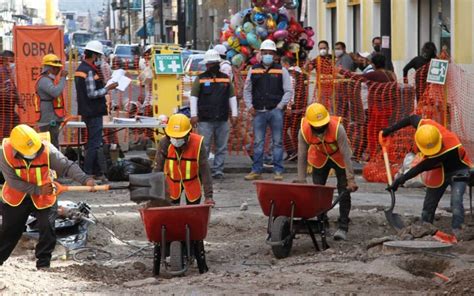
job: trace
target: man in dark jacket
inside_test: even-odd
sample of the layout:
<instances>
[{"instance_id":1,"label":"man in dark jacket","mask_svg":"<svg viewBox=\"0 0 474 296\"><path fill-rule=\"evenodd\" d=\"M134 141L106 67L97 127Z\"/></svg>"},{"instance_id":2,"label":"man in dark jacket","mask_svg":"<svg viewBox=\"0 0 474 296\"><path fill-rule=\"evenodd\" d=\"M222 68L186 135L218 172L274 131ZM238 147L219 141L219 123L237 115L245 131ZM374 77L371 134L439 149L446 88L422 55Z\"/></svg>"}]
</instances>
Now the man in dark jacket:
<instances>
[{"instance_id":1,"label":"man in dark jacket","mask_svg":"<svg viewBox=\"0 0 474 296\"><path fill-rule=\"evenodd\" d=\"M108 91L115 89L118 85L117 83L112 83L106 87L99 74L99 69L103 52L103 47L100 41L91 41L85 46L84 59L75 72L75 84L77 93L78 107L78 111L86 125L88 134L87 150L84 161L84 171L88 174L105 183L107 180L104 175L105 161L102 153L100 153L102 145L103 115L107 115L106 99L105 96Z\"/></svg>"},{"instance_id":2,"label":"man in dark jacket","mask_svg":"<svg viewBox=\"0 0 474 296\"><path fill-rule=\"evenodd\" d=\"M207 70L195 79L191 93L191 121L194 126L199 122L198 126L199 134L204 137L204 144L208 154L211 149L211 144L214 140L215 146L215 152L214 163L212 167L212 176L217 179L222 179L224 175L223 173L225 156L227 152L227 144L230 130L228 122L230 109L232 112L232 125L235 125L237 118L237 101L231 81L228 75L221 72L220 67L221 58L219 54L215 49L207 50L204 60Z\"/></svg>"}]
</instances>

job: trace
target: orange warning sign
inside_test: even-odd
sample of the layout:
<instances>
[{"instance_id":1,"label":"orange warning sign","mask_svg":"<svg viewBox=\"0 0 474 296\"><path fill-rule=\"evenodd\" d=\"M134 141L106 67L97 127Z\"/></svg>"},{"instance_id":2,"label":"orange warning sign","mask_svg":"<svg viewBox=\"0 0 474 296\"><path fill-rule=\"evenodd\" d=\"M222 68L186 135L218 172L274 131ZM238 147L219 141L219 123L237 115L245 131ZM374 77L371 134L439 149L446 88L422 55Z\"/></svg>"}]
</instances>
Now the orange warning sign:
<instances>
[{"instance_id":1,"label":"orange warning sign","mask_svg":"<svg viewBox=\"0 0 474 296\"><path fill-rule=\"evenodd\" d=\"M63 28L56 26L14 26L14 41L16 80L20 104L18 110L18 114L20 118L20 122L32 125L36 123L34 119L35 115L34 98L36 81L41 73L41 62L44 55L49 54L55 54L63 61L65 60L64 47L64 37Z\"/></svg>"}]
</instances>

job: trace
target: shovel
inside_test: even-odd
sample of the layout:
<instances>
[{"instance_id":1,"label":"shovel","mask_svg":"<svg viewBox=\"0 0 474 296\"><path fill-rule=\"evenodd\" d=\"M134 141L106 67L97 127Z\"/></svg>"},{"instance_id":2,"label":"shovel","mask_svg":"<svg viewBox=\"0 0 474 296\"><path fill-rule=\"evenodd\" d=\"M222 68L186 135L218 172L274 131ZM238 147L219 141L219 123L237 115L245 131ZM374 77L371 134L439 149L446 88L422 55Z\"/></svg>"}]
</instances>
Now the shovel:
<instances>
[{"instance_id":1,"label":"shovel","mask_svg":"<svg viewBox=\"0 0 474 296\"><path fill-rule=\"evenodd\" d=\"M389 190L391 197L391 204L388 209L384 209L385 216L389 224L396 230L400 230L405 227L402 219L400 215L396 213L392 213L394 208L396 199L394 190ZM392 184L392 177L387 150L387 144L382 135L382 131L380 131L379 136L379 142L382 148L383 155L387 176L388 181L388 185L391 186Z\"/></svg>"},{"instance_id":2,"label":"shovel","mask_svg":"<svg viewBox=\"0 0 474 296\"><path fill-rule=\"evenodd\" d=\"M129 185L123 186L100 185L92 186L67 186L54 182L55 190L55 194L59 195L65 192L75 191L84 192L106 191L111 190L121 190L128 189L130 193L130 199L135 202L152 201L159 206L167 206L171 205L165 194L165 178L163 172L153 172L155 173L143 174L131 174L129 177Z\"/></svg>"}]
</instances>

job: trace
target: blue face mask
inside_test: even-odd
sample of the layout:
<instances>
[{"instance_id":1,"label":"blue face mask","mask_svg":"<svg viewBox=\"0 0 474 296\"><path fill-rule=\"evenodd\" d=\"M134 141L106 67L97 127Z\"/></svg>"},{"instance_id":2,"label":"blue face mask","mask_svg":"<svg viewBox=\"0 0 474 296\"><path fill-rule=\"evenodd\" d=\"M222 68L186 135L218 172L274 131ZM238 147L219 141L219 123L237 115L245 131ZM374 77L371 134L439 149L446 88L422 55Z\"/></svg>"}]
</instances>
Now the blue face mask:
<instances>
[{"instance_id":1,"label":"blue face mask","mask_svg":"<svg viewBox=\"0 0 474 296\"><path fill-rule=\"evenodd\" d=\"M271 65L273 62L273 55L269 54L267 54L262 56L262 62L266 65Z\"/></svg>"}]
</instances>

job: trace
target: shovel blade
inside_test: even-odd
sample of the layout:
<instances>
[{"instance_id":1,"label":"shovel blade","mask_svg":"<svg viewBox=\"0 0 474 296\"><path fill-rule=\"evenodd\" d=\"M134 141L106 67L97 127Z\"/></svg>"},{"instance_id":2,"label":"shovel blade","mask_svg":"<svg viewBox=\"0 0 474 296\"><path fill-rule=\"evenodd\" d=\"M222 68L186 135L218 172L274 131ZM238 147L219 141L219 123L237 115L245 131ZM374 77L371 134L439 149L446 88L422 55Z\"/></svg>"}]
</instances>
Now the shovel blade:
<instances>
[{"instance_id":1,"label":"shovel blade","mask_svg":"<svg viewBox=\"0 0 474 296\"><path fill-rule=\"evenodd\" d=\"M391 210L389 211L384 211L385 215L386 218L390 226L397 230L397 231L403 229L405 226L401 216L399 214L395 213L394 214Z\"/></svg>"},{"instance_id":2,"label":"shovel blade","mask_svg":"<svg viewBox=\"0 0 474 296\"><path fill-rule=\"evenodd\" d=\"M169 201L166 197L165 180L165 175L161 172L153 172L155 173L143 174L132 174L129 176L130 188L130 196L131 200L137 203L147 201L155 201L159 203L163 203L165 205L169 205Z\"/></svg>"},{"instance_id":3,"label":"shovel blade","mask_svg":"<svg viewBox=\"0 0 474 296\"><path fill-rule=\"evenodd\" d=\"M394 229L398 231L405 227L404 223L401 216L397 213L393 213L393 208L394 210L396 199L394 190L390 190L391 200L391 204L389 208L384 210L385 216L390 226L394 228Z\"/></svg>"}]
</instances>

